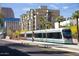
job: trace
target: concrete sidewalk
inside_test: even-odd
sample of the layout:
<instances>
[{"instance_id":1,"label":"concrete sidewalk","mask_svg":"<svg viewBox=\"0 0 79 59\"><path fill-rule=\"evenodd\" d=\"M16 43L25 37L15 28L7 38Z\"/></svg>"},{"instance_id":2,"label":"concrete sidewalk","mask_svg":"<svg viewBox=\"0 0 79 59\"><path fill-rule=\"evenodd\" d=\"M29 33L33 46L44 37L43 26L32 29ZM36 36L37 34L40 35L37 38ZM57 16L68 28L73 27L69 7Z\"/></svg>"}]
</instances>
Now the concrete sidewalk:
<instances>
[{"instance_id":1,"label":"concrete sidewalk","mask_svg":"<svg viewBox=\"0 0 79 59\"><path fill-rule=\"evenodd\" d=\"M33 41L35 42L24 40L18 40L6 39L2 39L2 40L11 42L18 43L27 44L31 45L35 45L43 47L48 47L54 49L62 50L72 52L79 53L79 45L69 45L63 44L51 43L41 42Z\"/></svg>"}]
</instances>

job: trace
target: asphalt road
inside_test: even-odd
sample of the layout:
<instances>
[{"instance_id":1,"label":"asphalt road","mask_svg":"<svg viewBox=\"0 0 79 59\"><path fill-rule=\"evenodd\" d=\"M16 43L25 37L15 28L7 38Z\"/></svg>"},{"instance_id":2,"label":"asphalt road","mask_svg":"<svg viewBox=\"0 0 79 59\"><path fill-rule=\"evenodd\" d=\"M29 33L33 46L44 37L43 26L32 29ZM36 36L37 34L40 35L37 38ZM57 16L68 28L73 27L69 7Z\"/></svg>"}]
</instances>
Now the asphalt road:
<instances>
[{"instance_id":1,"label":"asphalt road","mask_svg":"<svg viewBox=\"0 0 79 59\"><path fill-rule=\"evenodd\" d=\"M4 41L0 39L0 56L79 56L79 54L65 51L62 51L54 49L46 48L35 46L25 45L17 43L15 43Z\"/></svg>"}]
</instances>

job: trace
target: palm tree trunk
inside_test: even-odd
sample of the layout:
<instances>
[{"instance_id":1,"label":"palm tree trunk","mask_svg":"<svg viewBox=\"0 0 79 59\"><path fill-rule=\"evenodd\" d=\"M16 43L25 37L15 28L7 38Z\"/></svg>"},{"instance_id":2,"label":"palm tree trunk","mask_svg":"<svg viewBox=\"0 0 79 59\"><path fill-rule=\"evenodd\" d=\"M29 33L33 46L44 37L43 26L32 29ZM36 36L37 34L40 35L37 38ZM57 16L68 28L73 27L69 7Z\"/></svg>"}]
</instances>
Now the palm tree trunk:
<instances>
[{"instance_id":1,"label":"palm tree trunk","mask_svg":"<svg viewBox=\"0 0 79 59\"><path fill-rule=\"evenodd\" d=\"M60 27L60 20L59 22L59 29Z\"/></svg>"},{"instance_id":2,"label":"palm tree trunk","mask_svg":"<svg viewBox=\"0 0 79 59\"><path fill-rule=\"evenodd\" d=\"M77 19L77 36L78 34L77 39L79 43L79 33L78 22L78 16Z\"/></svg>"}]
</instances>

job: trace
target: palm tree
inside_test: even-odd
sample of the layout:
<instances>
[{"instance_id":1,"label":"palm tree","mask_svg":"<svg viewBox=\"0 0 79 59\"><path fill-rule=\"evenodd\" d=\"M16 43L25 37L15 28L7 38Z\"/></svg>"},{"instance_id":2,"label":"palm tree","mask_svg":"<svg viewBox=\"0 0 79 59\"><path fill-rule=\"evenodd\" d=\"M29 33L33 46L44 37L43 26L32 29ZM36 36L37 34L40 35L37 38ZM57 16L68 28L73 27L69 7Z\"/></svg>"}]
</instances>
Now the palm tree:
<instances>
[{"instance_id":1,"label":"palm tree","mask_svg":"<svg viewBox=\"0 0 79 59\"><path fill-rule=\"evenodd\" d=\"M39 21L40 24L40 28L43 29L48 29L52 28L52 26L51 22L48 21L44 16L40 16L39 19L40 23ZM47 37L47 31L46 33L46 39ZM43 38L43 35L42 36ZM46 40L47 42L47 39Z\"/></svg>"},{"instance_id":2,"label":"palm tree","mask_svg":"<svg viewBox=\"0 0 79 59\"><path fill-rule=\"evenodd\" d=\"M64 19L62 16L58 16L56 19L56 20L59 24L59 29L60 27L60 22L64 20Z\"/></svg>"},{"instance_id":3,"label":"palm tree","mask_svg":"<svg viewBox=\"0 0 79 59\"><path fill-rule=\"evenodd\" d=\"M40 23L39 21L40 24L40 28L42 29L45 29L45 21L46 19L42 16L40 16L39 19Z\"/></svg>"},{"instance_id":4,"label":"palm tree","mask_svg":"<svg viewBox=\"0 0 79 59\"><path fill-rule=\"evenodd\" d=\"M77 36L78 34L77 38L79 43L79 33L78 22L79 14L79 10L78 10L74 12L72 16L74 20L75 18L77 22L76 26L77 24Z\"/></svg>"},{"instance_id":5,"label":"palm tree","mask_svg":"<svg viewBox=\"0 0 79 59\"><path fill-rule=\"evenodd\" d=\"M52 28L52 23L48 21L46 21L46 28L48 29Z\"/></svg>"},{"instance_id":6,"label":"palm tree","mask_svg":"<svg viewBox=\"0 0 79 59\"><path fill-rule=\"evenodd\" d=\"M47 29L52 28L52 25L50 21L49 23L49 21L44 18L46 17L41 16L40 19L40 25L41 29L45 29L49 28Z\"/></svg>"}]
</instances>

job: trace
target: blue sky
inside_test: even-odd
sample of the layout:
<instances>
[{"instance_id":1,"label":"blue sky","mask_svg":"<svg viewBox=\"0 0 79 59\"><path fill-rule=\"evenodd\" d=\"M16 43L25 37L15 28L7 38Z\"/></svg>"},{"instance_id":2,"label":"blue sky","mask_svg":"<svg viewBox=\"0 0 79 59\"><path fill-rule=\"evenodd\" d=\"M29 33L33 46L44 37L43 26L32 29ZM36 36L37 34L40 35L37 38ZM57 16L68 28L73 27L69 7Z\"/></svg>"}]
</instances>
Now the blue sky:
<instances>
[{"instance_id":1,"label":"blue sky","mask_svg":"<svg viewBox=\"0 0 79 59\"><path fill-rule=\"evenodd\" d=\"M1 3L1 6L4 7L9 7L13 9L16 19L17 18L21 17L19 16L21 15L30 9L35 9L40 7L41 5L48 6L48 9L56 9L60 10L60 15L66 17L66 18L71 16L74 11L79 10L79 3Z\"/></svg>"}]
</instances>

